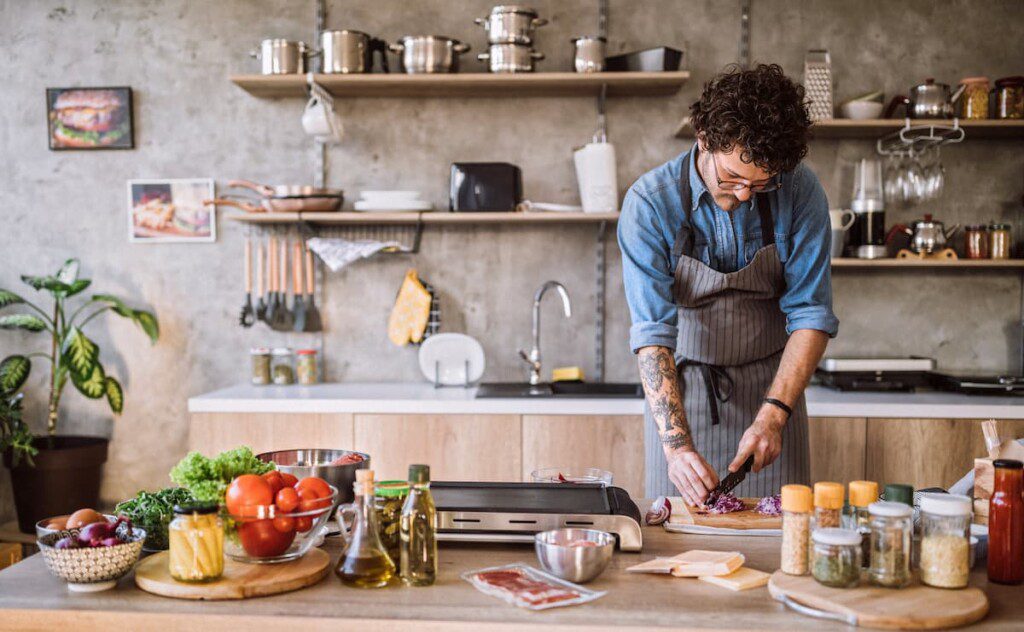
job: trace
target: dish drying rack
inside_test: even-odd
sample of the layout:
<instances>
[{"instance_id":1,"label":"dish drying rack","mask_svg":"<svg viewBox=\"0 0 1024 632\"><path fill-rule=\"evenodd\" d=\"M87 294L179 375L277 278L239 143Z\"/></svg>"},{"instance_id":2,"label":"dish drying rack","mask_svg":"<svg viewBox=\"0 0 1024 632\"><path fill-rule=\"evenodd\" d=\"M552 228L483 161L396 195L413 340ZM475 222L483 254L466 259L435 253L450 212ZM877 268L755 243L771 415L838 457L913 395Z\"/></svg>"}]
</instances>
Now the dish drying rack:
<instances>
[{"instance_id":1,"label":"dish drying rack","mask_svg":"<svg viewBox=\"0 0 1024 632\"><path fill-rule=\"evenodd\" d=\"M914 126L911 119L905 118L903 128L879 138L876 142L876 150L878 154L885 156L909 156L918 155L930 149L962 142L966 135L957 118L952 119L952 125L922 125Z\"/></svg>"}]
</instances>

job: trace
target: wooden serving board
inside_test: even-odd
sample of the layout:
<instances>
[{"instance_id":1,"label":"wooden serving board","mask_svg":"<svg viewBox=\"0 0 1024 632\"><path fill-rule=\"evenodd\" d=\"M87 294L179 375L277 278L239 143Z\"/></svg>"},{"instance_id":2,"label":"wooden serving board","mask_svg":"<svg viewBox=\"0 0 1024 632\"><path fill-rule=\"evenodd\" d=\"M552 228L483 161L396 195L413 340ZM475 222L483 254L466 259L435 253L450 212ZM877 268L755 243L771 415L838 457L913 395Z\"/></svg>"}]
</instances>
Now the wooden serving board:
<instances>
[{"instance_id":1,"label":"wooden serving board","mask_svg":"<svg viewBox=\"0 0 1024 632\"><path fill-rule=\"evenodd\" d=\"M881 629L915 629L922 630L948 628L968 625L984 618L989 608L988 598L980 589L972 587L959 590L933 588L916 583L900 590L870 586L863 583L858 588L844 589L827 587L820 584L809 575L795 577L776 570L768 582L769 593L776 599L785 603L787 599L796 602L796 609L807 607L819 611L829 618L834 618L862 627ZM812 616L823 616L806 612Z\"/></svg>"},{"instance_id":2,"label":"wooden serving board","mask_svg":"<svg viewBox=\"0 0 1024 632\"><path fill-rule=\"evenodd\" d=\"M781 529L782 525L781 516L765 516L754 510L760 498L739 498L744 504L743 510L725 514L710 514L697 509L688 507L680 498L671 498L672 514L669 520L669 524L692 525L705 527L746 530L755 529Z\"/></svg>"},{"instance_id":3,"label":"wooden serving board","mask_svg":"<svg viewBox=\"0 0 1024 632\"><path fill-rule=\"evenodd\" d=\"M315 584L328 574L331 557L321 549L313 548L298 560L277 564L249 564L226 558L222 577L218 581L202 584L195 584L175 581L170 575L168 568L168 552L164 551L145 558L135 568L135 580L138 587L150 593L173 598L199 600L231 600L272 595L297 590Z\"/></svg>"}]
</instances>

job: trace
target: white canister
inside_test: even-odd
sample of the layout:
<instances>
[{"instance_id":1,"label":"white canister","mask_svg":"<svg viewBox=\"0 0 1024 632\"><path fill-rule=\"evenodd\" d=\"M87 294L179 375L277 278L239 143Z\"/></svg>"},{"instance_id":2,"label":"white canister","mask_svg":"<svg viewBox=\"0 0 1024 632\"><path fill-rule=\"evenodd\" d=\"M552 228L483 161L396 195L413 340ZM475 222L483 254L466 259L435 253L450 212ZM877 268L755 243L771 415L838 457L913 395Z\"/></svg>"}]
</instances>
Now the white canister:
<instances>
[{"instance_id":1,"label":"white canister","mask_svg":"<svg viewBox=\"0 0 1024 632\"><path fill-rule=\"evenodd\" d=\"M583 210L587 213L617 212L619 208L616 168L616 159L614 145L606 142L592 142L574 152L574 161Z\"/></svg>"}]
</instances>

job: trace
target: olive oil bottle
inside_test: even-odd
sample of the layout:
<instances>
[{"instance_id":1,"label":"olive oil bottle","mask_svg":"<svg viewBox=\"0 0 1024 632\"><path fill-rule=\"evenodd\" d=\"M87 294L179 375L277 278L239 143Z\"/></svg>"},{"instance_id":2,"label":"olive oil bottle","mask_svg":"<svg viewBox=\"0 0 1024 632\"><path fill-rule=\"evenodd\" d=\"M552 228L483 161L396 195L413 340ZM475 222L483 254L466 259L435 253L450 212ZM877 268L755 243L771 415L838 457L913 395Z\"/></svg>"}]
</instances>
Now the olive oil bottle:
<instances>
[{"instance_id":1,"label":"olive oil bottle","mask_svg":"<svg viewBox=\"0 0 1024 632\"><path fill-rule=\"evenodd\" d=\"M346 537L346 548L338 562L334 572L345 585L361 588L378 588L386 586L395 574L395 565L388 555L379 537L377 514L374 503L374 474L372 470L356 470L356 481L353 486L355 495L354 502L343 506L340 510L341 517L351 516L352 525Z\"/></svg>"},{"instance_id":2,"label":"olive oil bottle","mask_svg":"<svg viewBox=\"0 0 1024 632\"><path fill-rule=\"evenodd\" d=\"M429 466L417 464L409 467L409 494L403 506L400 522L400 576L407 585L416 586L429 586L435 582L438 565L436 536L437 530L437 517L435 505L429 488L430 478Z\"/></svg>"}]
</instances>

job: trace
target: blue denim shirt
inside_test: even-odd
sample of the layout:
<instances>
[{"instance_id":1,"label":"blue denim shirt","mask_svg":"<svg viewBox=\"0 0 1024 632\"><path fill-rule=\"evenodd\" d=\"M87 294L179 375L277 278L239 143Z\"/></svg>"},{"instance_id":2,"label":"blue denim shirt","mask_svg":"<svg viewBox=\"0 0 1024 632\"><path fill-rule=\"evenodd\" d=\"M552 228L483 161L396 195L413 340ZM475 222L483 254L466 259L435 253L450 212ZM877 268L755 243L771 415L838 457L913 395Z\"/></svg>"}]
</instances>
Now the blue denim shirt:
<instances>
[{"instance_id":1,"label":"blue denim shirt","mask_svg":"<svg viewBox=\"0 0 1024 632\"><path fill-rule=\"evenodd\" d=\"M618 239L622 255L625 292L631 315L630 345L634 353L643 346L661 346L676 350L678 309L672 291L675 262L670 255L674 239L685 218L677 185L687 152L643 175L626 193L618 226ZM838 320L832 310L830 255L830 223L827 199L818 179L809 168L801 164L793 172L782 175L782 186L775 194L775 238L780 259L784 267L786 290L780 298L780 306L787 318L787 333L802 329L820 330L834 337L838 329ZM733 272L746 266L762 246L759 216L751 199L730 213L722 210L714 202L692 162L689 177L691 187L694 230L694 257L719 272Z\"/></svg>"}]
</instances>

